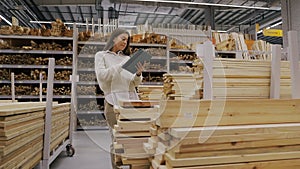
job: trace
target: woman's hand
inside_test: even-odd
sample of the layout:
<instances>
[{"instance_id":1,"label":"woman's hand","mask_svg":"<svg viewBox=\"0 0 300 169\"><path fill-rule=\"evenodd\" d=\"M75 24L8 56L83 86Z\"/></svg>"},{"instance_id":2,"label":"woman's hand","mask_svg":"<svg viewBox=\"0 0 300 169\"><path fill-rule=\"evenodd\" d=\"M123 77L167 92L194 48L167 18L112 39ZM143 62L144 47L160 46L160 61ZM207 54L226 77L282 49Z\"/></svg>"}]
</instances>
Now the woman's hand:
<instances>
[{"instance_id":1,"label":"woman's hand","mask_svg":"<svg viewBox=\"0 0 300 169\"><path fill-rule=\"evenodd\" d=\"M136 74L137 76L141 76L142 72L143 70L144 72L144 64L141 64L139 61L136 66L135 66L137 70Z\"/></svg>"}]
</instances>

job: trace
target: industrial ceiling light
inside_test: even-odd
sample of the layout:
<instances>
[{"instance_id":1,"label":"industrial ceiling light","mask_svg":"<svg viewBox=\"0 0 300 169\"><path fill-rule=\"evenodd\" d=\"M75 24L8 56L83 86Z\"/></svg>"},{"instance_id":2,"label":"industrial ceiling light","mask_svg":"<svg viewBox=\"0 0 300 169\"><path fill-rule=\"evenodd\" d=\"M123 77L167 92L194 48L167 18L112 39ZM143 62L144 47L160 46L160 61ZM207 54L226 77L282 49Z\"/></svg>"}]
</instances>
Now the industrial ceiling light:
<instances>
[{"instance_id":1,"label":"industrial ceiling light","mask_svg":"<svg viewBox=\"0 0 300 169\"><path fill-rule=\"evenodd\" d=\"M5 21L5 22L11 26L12 26L12 23L5 18L1 15L0 14L0 18Z\"/></svg>"},{"instance_id":2,"label":"industrial ceiling light","mask_svg":"<svg viewBox=\"0 0 300 169\"><path fill-rule=\"evenodd\" d=\"M223 7L240 8L251 9L268 10L282 10L279 8L273 8L261 7L249 6L233 5L222 4L210 3L191 2L181 1L162 0L136 0L134 1L145 2L149 2L166 3L174 3L178 4L195 5L211 6L218 7Z\"/></svg>"},{"instance_id":3,"label":"industrial ceiling light","mask_svg":"<svg viewBox=\"0 0 300 169\"><path fill-rule=\"evenodd\" d=\"M50 24L53 22L49 21L30 21L30 23L34 23L45 24ZM126 25L118 25L119 27L126 28L136 28L136 26ZM79 22L75 23L77 25L84 26L88 25L86 24L88 23L77 23ZM68 22L63 23L66 25L74 25L74 23ZM88 24L89 25L87 26L92 26L93 24ZM94 25L95 26L99 26L98 24L94 24ZM105 26L109 26L108 24L104 24Z\"/></svg>"}]
</instances>

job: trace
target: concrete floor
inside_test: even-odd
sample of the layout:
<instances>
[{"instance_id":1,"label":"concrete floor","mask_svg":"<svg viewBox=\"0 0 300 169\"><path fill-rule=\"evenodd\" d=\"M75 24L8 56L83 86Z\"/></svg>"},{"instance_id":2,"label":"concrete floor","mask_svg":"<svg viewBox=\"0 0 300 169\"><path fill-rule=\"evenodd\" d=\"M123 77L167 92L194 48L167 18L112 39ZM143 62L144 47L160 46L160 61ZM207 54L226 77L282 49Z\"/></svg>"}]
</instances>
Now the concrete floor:
<instances>
[{"instance_id":1,"label":"concrete floor","mask_svg":"<svg viewBox=\"0 0 300 169\"><path fill-rule=\"evenodd\" d=\"M73 157L68 157L64 151L54 160L49 169L112 169L111 164L109 149L110 143L111 145L111 140L110 135L108 130L91 130L89 131L75 131L73 134L73 140L72 144L75 149L75 153Z\"/></svg>"}]
</instances>

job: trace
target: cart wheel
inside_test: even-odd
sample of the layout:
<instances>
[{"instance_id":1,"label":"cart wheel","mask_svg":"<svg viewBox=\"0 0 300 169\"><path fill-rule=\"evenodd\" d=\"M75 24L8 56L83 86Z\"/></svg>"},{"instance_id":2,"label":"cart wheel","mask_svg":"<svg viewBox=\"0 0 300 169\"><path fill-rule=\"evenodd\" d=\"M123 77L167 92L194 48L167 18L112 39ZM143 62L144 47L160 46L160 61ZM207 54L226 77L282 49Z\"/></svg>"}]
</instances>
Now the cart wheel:
<instances>
[{"instance_id":1,"label":"cart wheel","mask_svg":"<svg viewBox=\"0 0 300 169\"><path fill-rule=\"evenodd\" d=\"M75 150L71 144L68 144L66 147L66 152L67 156L71 157L75 154Z\"/></svg>"}]
</instances>

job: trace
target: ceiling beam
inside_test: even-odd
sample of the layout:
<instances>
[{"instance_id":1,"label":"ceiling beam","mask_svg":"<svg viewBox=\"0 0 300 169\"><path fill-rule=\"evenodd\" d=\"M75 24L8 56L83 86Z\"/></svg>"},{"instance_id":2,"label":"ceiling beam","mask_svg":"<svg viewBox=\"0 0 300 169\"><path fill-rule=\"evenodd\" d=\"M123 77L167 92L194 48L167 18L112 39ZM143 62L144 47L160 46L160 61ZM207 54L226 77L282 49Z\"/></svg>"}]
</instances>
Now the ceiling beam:
<instances>
[{"instance_id":1,"label":"ceiling beam","mask_svg":"<svg viewBox=\"0 0 300 169\"><path fill-rule=\"evenodd\" d=\"M54 7L61 20L64 22L66 22L66 21L59 8L57 6L55 7Z\"/></svg>"},{"instance_id":2,"label":"ceiling beam","mask_svg":"<svg viewBox=\"0 0 300 169\"><path fill-rule=\"evenodd\" d=\"M95 0L33 0L37 5L42 6L49 6L54 5L52 6L67 5L91 5L91 4L95 5Z\"/></svg>"},{"instance_id":3,"label":"ceiling beam","mask_svg":"<svg viewBox=\"0 0 300 169\"><path fill-rule=\"evenodd\" d=\"M68 6L67 5L67 10L69 13L70 17L72 20L72 22L75 22L74 15L73 17L73 12L72 12L70 7Z\"/></svg>"},{"instance_id":4,"label":"ceiling beam","mask_svg":"<svg viewBox=\"0 0 300 169\"><path fill-rule=\"evenodd\" d=\"M261 7L255 6L237 5L226 4L208 3L204 3L189 1L170 0L110 0L110 2L119 3L127 3L136 4L160 6L174 7L189 8L203 8L208 6L212 7L216 7L221 9L240 8L248 9L267 10L281 10L277 8Z\"/></svg>"}]
</instances>

